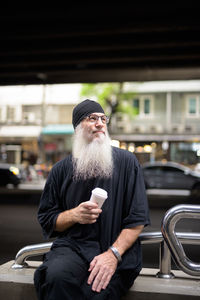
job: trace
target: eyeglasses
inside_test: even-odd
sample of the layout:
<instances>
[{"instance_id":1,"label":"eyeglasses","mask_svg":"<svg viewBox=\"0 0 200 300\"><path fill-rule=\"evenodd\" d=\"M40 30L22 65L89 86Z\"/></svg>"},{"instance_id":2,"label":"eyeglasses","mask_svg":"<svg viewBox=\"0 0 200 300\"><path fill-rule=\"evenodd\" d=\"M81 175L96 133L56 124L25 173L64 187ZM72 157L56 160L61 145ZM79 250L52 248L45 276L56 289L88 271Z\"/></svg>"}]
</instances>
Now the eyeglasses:
<instances>
[{"instance_id":1,"label":"eyeglasses","mask_svg":"<svg viewBox=\"0 0 200 300\"><path fill-rule=\"evenodd\" d=\"M107 115L100 116L92 114L92 115L87 116L86 120L87 118L89 121L89 122L93 123L97 123L100 118L102 120L100 121L104 124L107 124L109 121L109 117L105 116Z\"/></svg>"}]
</instances>

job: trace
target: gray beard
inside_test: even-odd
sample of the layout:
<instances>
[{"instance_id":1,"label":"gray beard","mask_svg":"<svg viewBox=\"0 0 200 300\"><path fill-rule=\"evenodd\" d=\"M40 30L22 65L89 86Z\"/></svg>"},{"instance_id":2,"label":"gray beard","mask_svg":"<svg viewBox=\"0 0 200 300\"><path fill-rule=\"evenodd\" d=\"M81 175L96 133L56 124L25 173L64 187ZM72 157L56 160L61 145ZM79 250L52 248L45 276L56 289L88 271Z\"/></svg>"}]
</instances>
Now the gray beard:
<instances>
[{"instance_id":1,"label":"gray beard","mask_svg":"<svg viewBox=\"0 0 200 300\"><path fill-rule=\"evenodd\" d=\"M102 134L100 138L96 139L89 143L84 137L84 128L82 128L80 124L76 129L74 136L74 140L72 152L73 162L74 180L78 180L82 179L85 180L98 177L104 178L108 178L112 176L113 165L111 141L107 132L106 131L106 136Z\"/></svg>"}]
</instances>

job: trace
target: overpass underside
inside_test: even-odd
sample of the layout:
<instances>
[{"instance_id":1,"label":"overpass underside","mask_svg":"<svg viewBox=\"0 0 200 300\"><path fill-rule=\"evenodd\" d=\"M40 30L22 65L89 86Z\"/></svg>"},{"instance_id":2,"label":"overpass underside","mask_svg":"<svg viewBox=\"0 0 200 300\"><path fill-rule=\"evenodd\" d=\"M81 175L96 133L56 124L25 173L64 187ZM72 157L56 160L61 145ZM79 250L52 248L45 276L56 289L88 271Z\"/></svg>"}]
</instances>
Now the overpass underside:
<instances>
[{"instance_id":1,"label":"overpass underside","mask_svg":"<svg viewBox=\"0 0 200 300\"><path fill-rule=\"evenodd\" d=\"M96 82L103 82L171 80L196 79L200 77L200 28L198 3L172 3L154 3L143 1L123 4L121 3L91 3L74 3L67 4L67 8L42 8L35 10L14 9L10 8L7 12L0 10L0 41L1 45L0 52L0 85L69 83Z\"/></svg>"}]
</instances>

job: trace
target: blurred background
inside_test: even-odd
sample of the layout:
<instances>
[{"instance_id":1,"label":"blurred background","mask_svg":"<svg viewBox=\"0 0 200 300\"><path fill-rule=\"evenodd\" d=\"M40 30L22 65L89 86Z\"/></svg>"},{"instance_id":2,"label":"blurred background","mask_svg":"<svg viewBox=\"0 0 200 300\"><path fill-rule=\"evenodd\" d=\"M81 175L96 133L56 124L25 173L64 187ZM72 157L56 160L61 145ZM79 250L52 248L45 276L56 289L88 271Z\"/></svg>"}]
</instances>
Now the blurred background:
<instances>
[{"instance_id":1,"label":"blurred background","mask_svg":"<svg viewBox=\"0 0 200 300\"><path fill-rule=\"evenodd\" d=\"M113 145L129 151L137 157L143 169L150 209L151 223L145 230L150 231L159 231L164 214L170 208L178 204L200 204L200 121L200 81L196 80L185 81L129 82L118 83L30 85L24 85L0 87L0 109L1 113L0 142L0 203L1 207L0 214L1 237L0 259L2 263L14 258L19 249L27 245L44 241L40 227L37 221L37 210L40 197L47 177L53 165L71 152L73 132L71 121L73 107L80 101L86 98L90 98L100 102L104 107L106 114L110 116L109 130ZM159 245L152 245L149 247L145 246L144 253L145 266L158 266ZM186 219L177 226L183 231L194 232L199 229L200 221ZM200 260L198 248L186 245L185 249L192 259Z\"/></svg>"},{"instance_id":2,"label":"blurred background","mask_svg":"<svg viewBox=\"0 0 200 300\"><path fill-rule=\"evenodd\" d=\"M108 126L113 145L129 151L137 157L143 169L150 209L151 225L144 230L160 230L161 221L166 211L174 205L184 203L199 204L200 178L200 26L197 3L152 4L144 1L138 3L114 4L110 3L78 4L74 3L68 4L67 9L51 7L45 8L6 10L0 11L0 196L0 262L3 263L14 258L18 250L27 245L44 241L37 219L37 210L40 197L49 172L54 164L71 152L73 132L71 121L72 110L76 104L87 98L99 101L110 118ZM158 265L158 246L144 247L144 266ZM188 220L178 223L178 230L190 232L199 231L199 220ZM198 248L189 245L185 248L191 259L200 261Z\"/></svg>"},{"instance_id":3,"label":"blurred background","mask_svg":"<svg viewBox=\"0 0 200 300\"><path fill-rule=\"evenodd\" d=\"M3 169L3 164L10 164L21 177L21 183L46 178L53 164L71 152L73 131L72 120L72 111L75 105L83 99L90 98L100 102L106 113L110 117L109 130L113 145L127 150L135 154L142 165L147 162L165 161L172 161L191 168L195 171L200 171L200 80L190 80L188 81L162 81L109 83L33 85L0 86L0 162Z\"/></svg>"}]
</instances>

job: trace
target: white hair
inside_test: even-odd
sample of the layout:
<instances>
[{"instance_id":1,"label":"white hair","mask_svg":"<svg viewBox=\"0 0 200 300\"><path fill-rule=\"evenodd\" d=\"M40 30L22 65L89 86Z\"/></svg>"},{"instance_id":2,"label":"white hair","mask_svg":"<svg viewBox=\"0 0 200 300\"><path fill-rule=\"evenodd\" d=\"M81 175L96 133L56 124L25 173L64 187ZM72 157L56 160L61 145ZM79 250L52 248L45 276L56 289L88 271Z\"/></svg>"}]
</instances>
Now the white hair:
<instances>
[{"instance_id":1,"label":"white hair","mask_svg":"<svg viewBox=\"0 0 200 300\"><path fill-rule=\"evenodd\" d=\"M108 133L106 129L105 135L101 133L99 137L94 139L90 142L86 139L85 134L85 129L79 124L76 128L74 136L72 152L74 173L74 179L81 179L85 180L91 178L102 177L107 178L111 177L112 173L113 164L112 157L112 152L111 141Z\"/></svg>"}]
</instances>

